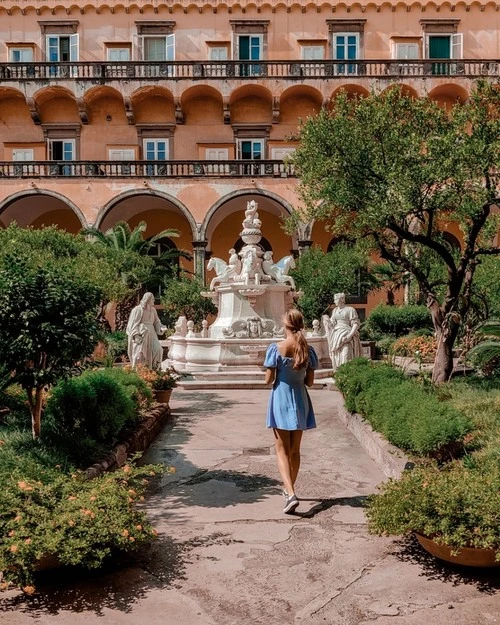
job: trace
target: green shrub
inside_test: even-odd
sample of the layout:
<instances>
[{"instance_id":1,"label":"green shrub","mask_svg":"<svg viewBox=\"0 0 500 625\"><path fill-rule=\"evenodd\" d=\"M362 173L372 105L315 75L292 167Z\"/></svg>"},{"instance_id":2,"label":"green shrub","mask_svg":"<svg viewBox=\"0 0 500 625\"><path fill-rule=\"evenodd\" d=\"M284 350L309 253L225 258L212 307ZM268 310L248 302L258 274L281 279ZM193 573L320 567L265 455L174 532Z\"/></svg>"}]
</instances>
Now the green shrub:
<instances>
[{"instance_id":1,"label":"green shrub","mask_svg":"<svg viewBox=\"0 0 500 625\"><path fill-rule=\"evenodd\" d=\"M52 553L64 565L82 565L88 568L97 568L115 549L130 550L153 538L156 533L149 524L144 513L136 510L136 503L141 500L149 477L163 472L162 467L149 465L139 468L127 465L121 469L89 481L84 479L82 474L67 475L55 469L49 469L39 466L37 477L27 477L20 469L16 469L9 475L3 476L2 495L0 502L0 569L3 573L3 580L25 587L26 592L33 592L31 585L37 560Z\"/></svg>"},{"instance_id":2,"label":"green shrub","mask_svg":"<svg viewBox=\"0 0 500 625\"><path fill-rule=\"evenodd\" d=\"M457 550L461 547L491 548L498 550L497 559L500 560L500 462L482 463L475 469L468 469L458 462L450 463L440 470L436 467L418 468L404 473L401 479L397 481L392 480L382 486L380 494L373 496L370 500L367 513L371 533L397 535L411 532L417 532L430 537L438 543L444 544Z\"/></svg>"},{"instance_id":3,"label":"green shrub","mask_svg":"<svg viewBox=\"0 0 500 625\"><path fill-rule=\"evenodd\" d=\"M407 378L401 370L396 370L386 364L376 364L366 360L358 359L342 365L335 374L336 384L344 395L346 407L351 412L357 412L367 419L374 429L383 434L392 444L420 455L436 454L446 446L462 441L464 437L473 427L470 418L446 403L440 402L437 396L428 392L416 382Z\"/></svg>"},{"instance_id":4,"label":"green shrub","mask_svg":"<svg viewBox=\"0 0 500 625\"><path fill-rule=\"evenodd\" d=\"M127 367L115 367L105 370L108 376L123 385L138 408L145 408L149 406L153 398L152 392L148 384L134 371Z\"/></svg>"},{"instance_id":5,"label":"green shrub","mask_svg":"<svg viewBox=\"0 0 500 625\"><path fill-rule=\"evenodd\" d=\"M366 323L367 331L376 336L377 334L386 335L388 334L397 337L402 336L410 332L424 328L432 328L432 321L429 311L426 306L417 305L395 306L389 306L384 304L380 304L371 311Z\"/></svg>"},{"instance_id":6,"label":"green shrub","mask_svg":"<svg viewBox=\"0 0 500 625\"><path fill-rule=\"evenodd\" d=\"M105 351L104 362L105 366L111 367L117 360L122 359L127 356L128 340L126 332L122 331L114 331L116 332L105 333L102 338L102 342L104 345Z\"/></svg>"},{"instance_id":7,"label":"green shrub","mask_svg":"<svg viewBox=\"0 0 500 625\"><path fill-rule=\"evenodd\" d=\"M49 444L52 443L73 449L75 456L84 459L85 454L83 450L88 445L95 443L109 447L115 440L120 431L127 425L136 421L138 417L138 407L132 396L130 388L119 382L108 369L85 372L81 375L61 382L55 386L47 402L44 435ZM73 444L78 440L78 445Z\"/></svg>"}]
</instances>

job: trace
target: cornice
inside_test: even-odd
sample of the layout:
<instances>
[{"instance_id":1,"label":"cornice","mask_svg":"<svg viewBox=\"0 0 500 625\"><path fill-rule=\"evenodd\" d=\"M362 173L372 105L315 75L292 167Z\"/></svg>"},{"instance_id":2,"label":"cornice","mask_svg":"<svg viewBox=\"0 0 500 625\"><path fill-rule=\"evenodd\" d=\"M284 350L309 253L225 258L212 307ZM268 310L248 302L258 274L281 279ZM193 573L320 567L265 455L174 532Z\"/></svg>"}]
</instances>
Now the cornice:
<instances>
[{"instance_id":1,"label":"cornice","mask_svg":"<svg viewBox=\"0 0 500 625\"><path fill-rule=\"evenodd\" d=\"M103 11L133 13L152 13L197 12L201 13L212 12L241 13L284 12L300 11L304 13L310 11L327 14L353 14L364 13L369 10L394 12L400 11L426 13L482 11L500 11L500 3L493 0L435 0L428 2L421 0L398 0L391 2L387 0L345 0L338 2L326 2L306 0L214 0L210 2L206 0L107 0L97 5L91 4L87 0L83 0L78 4L73 0L0 0L0 12L6 12L13 15L18 12L24 14L34 12L38 15L75 15L89 13L99 13Z\"/></svg>"}]
</instances>

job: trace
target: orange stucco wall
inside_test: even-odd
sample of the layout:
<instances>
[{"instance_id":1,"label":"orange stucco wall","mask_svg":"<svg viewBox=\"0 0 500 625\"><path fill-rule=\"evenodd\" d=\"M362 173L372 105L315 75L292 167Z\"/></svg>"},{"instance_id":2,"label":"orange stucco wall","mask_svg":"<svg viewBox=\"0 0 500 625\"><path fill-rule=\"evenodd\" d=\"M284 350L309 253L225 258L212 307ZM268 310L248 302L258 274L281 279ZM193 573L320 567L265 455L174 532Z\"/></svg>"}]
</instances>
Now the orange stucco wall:
<instances>
[{"instance_id":1,"label":"orange stucco wall","mask_svg":"<svg viewBox=\"0 0 500 625\"><path fill-rule=\"evenodd\" d=\"M284 4L273 0L264 5L234 0L208 4L199 0L180 0L174 3L140 1L126 6L118 0L92 5L78 1L0 0L0 159L9 162L15 149L32 149L34 160L48 159L48 139L63 128L75 139L75 161L108 161L110 150L131 149L137 161L144 158L143 138L158 136L167 140L170 160L205 161L207 149L227 150L227 159L236 159L238 140L256 128L265 142L264 158L271 159L274 148L291 148L299 122L327 107L340 88L354 95L368 93L371 88L384 89L401 82L414 97L429 96L446 106L465 101L475 84L475 76L463 75L385 78L383 73L375 79L363 75L287 78L260 76L241 79L226 75L183 78L181 67L175 76L116 77L75 79L68 73L52 79L10 79L1 64L9 61L9 47L33 46L35 62L46 61L45 36L40 23L52 26L69 22L79 36L78 61L105 61L108 44L130 46L133 61L138 59L138 26L142 22L173 22L176 61L207 61L211 45L227 46L230 59L235 57L235 33L231 21L264 21L264 59L279 61L300 60L304 43L325 46L325 59L332 58L332 37L327 20L364 21L359 58L390 61L395 42L418 42L423 57L424 20L447 21L449 28L463 35L463 58L486 61L486 72L500 59L500 12L495 1L388 2L381 0L312 3L302 0ZM178 247L193 250L193 241L205 241L207 251L224 258L238 237L246 201L257 199L265 236L270 242L276 259L298 249L298 240L309 237L326 251L331 236L319 222L313 225L310 237L299 231L292 238L281 229L281 219L297 206L296 179L273 174L253 179L251 174L245 177L137 178L115 177L3 178L0 187L0 217L4 225L14 220L21 224L39 226L52 222L74 233L83 225L96 224L106 229L123 218L133 226L143 219L148 225L148 236L173 226L182 234L174 241ZM462 240L457 224L443 222L442 228ZM383 292L369 294L367 308L384 299Z\"/></svg>"}]
</instances>

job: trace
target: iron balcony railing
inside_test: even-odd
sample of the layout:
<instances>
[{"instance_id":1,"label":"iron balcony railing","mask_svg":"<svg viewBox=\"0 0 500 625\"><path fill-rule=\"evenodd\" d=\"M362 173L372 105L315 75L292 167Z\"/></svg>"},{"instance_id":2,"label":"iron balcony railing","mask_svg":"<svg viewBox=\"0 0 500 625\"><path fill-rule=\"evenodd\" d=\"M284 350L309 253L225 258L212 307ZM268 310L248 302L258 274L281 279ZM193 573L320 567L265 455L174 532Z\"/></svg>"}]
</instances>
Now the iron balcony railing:
<instances>
[{"instance_id":1,"label":"iron balcony railing","mask_svg":"<svg viewBox=\"0 0 500 625\"><path fill-rule=\"evenodd\" d=\"M215 79L231 79L244 80L264 78L285 78L290 80L308 78L340 79L351 76L379 78L453 76L474 78L483 77L500 77L500 60L476 60L426 59L422 60L407 60L303 61L299 60L283 61L187 61L161 62L156 61L126 62L0 63L0 81L39 80L45 81L70 79L98 81L160 79Z\"/></svg>"},{"instance_id":2,"label":"iron balcony railing","mask_svg":"<svg viewBox=\"0 0 500 625\"><path fill-rule=\"evenodd\" d=\"M196 177L211 178L274 177L285 177L294 176L293 165L276 160L232 160L230 161L135 161L131 162L119 161L18 161L0 162L0 177L15 178L47 178L52 177L109 178L190 178Z\"/></svg>"}]
</instances>

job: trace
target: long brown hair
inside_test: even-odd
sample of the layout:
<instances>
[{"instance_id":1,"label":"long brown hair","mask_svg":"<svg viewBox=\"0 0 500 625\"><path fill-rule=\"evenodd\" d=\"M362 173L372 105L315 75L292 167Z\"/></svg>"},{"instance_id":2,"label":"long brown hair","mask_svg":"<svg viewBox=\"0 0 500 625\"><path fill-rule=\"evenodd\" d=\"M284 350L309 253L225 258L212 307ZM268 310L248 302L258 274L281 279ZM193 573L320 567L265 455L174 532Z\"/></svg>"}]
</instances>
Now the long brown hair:
<instances>
[{"instance_id":1,"label":"long brown hair","mask_svg":"<svg viewBox=\"0 0 500 625\"><path fill-rule=\"evenodd\" d=\"M309 352L307 342L302 332L304 328L304 319L302 313L296 309L290 309L285 314L284 319L285 327L292 333L294 340L293 369L298 370L307 367L309 359Z\"/></svg>"}]
</instances>

